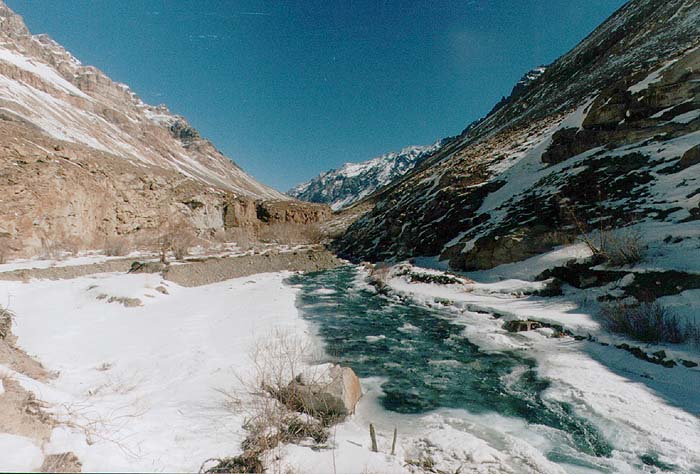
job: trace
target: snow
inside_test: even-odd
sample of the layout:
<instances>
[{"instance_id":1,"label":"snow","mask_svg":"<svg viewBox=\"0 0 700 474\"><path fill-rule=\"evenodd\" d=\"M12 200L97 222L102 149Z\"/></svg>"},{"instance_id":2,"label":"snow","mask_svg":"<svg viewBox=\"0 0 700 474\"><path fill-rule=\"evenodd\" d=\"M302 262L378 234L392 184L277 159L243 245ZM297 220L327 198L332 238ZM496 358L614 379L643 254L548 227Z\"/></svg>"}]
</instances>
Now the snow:
<instances>
[{"instance_id":1,"label":"snow","mask_svg":"<svg viewBox=\"0 0 700 474\"><path fill-rule=\"evenodd\" d=\"M92 252L84 252L77 256L60 260L40 258L28 259L19 259L0 264L0 273L26 269L43 269L57 267L65 267L96 264L104 263L113 260L118 260L131 258L135 259L154 258L157 256L143 252L132 252L124 256L107 256L100 253Z\"/></svg>"},{"instance_id":2,"label":"snow","mask_svg":"<svg viewBox=\"0 0 700 474\"><path fill-rule=\"evenodd\" d=\"M687 124L696 119L700 116L700 110L693 110L688 112L687 112L674 117L671 121L675 123Z\"/></svg>"},{"instance_id":3,"label":"snow","mask_svg":"<svg viewBox=\"0 0 700 474\"><path fill-rule=\"evenodd\" d=\"M19 436L4 433L0 433L0 469L4 472L32 472L40 470L43 460L43 455L40 449L36 445L26 438Z\"/></svg>"},{"instance_id":4,"label":"snow","mask_svg":"<svg viewBox=\"0 0 700 474\"><path fill-rule=\"evenodd\" d=\"M60 425L54 430L46 452L73 451L82 460L84 471L197 471L206 458L236 454L243 437L242 415L225 410L222 397L215 389L235 389L240 370L249 364L248 354L256 339L267 334L274 327L302 333L307 329L294 308L295 290L282 284L286 273L261 275L195 288L184 288L161 280L159 275L103 274L63 281L0 282L0 297L16 314L14 330L20 346L60 374L57 380L42 384L17 374L11 374L26 388L48 403L59 420L72 422L75 426ZM12 470L36 470L36 445L25 442ZM141 298L143 307L131 308L97 299L100 294ZM0 453L13 448L18 441L0 437ZM159 294L154 287L166 284L170 295ZM0 463L3 469L8 467L4 458Z\"/></svg>"},{"instance_id":5,"label":"snow","mask_svg":"<svg viewBox=\"0 0 700 474\"><path fill-rule=\"evenodd\" d=\"M676 59L668 61L662 66L648 74L644 79L637 83L629 87L627 90L633 94L636 94L647 89L651 85L658 82L662 79L663 72L669 67L679 60L681 58L676 58Z\"/></svg>"},{"instance_id":6,"label":"snow","mask_svg":"<svg viewBox=\"0 0 700 474\"><path fill-rule=\"evenodd\" d=\"M9 63L19 68L34 74L38 76L50 84L66 93L80 97L84 99L91 100L91 98L56 72L52 67L36 60L28 58L13 51L0 46L0 61Z\"/></svg>"},{"instance_id":7,"label":"snow","mask_svg":"<svg viewBox=\"0 0 700 474\"><path fill-rule=\"evenodd\" d=\"M424 156L434 153L442 146L440 140L431 145L425 146L408 146L397 152L390 152L360 163L345 163L339 168L325 172L307 182L298 185L291 189L288 194L297 198L328 203L334 211L347 207L373 193L380 188L388 184L414 167L416 162Z\"/></svg>"}]
</instances>

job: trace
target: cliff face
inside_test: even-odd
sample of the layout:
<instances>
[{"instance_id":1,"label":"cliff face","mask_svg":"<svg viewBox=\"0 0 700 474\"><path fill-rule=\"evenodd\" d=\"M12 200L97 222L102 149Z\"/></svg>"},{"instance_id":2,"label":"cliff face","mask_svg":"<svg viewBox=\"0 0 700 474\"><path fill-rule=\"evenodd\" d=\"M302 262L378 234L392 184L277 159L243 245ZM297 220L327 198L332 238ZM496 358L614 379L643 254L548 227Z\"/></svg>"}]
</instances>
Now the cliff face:
<instances>
[{"instance_id":1,"label":"cliff face","mask_svg":"<svg viewBox=\"0 0 700 474\"><path fill-rule=\"evenodd\" d=\"M371 199L373 208L354 223L336 245L348 257L377 260L436 255L456 269L487 268L533 256L582 232L574 221L616 227L645 222L658 225L683 224L697 217L700 197L693 175L699 172L692 150L700 144L700 94L699 83L700 3L688 0L638 0L629 2L577 46L503 101L484 119L468 126L462 134L405 176Z\"/></svg>"},{"instance_id":2,"label":"cliff face","mask_svg":"<svg viewBox=\"0 0 700 474\"><path fill-rule=\"evenodd\" d=\"M159 232L165 224L177 221L201 235L225 229L227 221L250 225L261 222L247 218L243 207L230 205L232 201L253 203L266 200L285 201L288 197L254 180L190 126L184 118L170 113L165 106L151 106L144 103L125 85L114 82L96 68L83 65L61 46L45 35L31 35L21 19L0 1L0 238L17 255L29 255L51 245L68 245L75 248L94 248L107 239L117 236L138 240L146 239ZM231 216L235 208L244 213L238 219Z\"/></svg>"}]
</instances>

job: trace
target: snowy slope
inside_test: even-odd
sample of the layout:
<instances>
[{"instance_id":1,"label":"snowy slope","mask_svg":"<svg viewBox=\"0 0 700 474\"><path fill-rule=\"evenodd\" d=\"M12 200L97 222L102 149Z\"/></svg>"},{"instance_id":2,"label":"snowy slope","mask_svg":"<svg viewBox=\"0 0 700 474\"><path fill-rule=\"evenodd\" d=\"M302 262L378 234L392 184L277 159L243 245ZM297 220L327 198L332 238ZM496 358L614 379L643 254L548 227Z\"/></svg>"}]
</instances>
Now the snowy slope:
<instances>
[{"instance_id":1,"label":"snowy slope","mask_svg":"<svg viewBox=\"0 0 700 474\"><path fill-rule=\"evenodd\" d=\"M288 191L289 195L302 200L329 204L333 210L343 209L373 193L408 172L424 159L438 151L442 145L442 140L428 146L409 146L398 152L391 152L360 163L346 163L340 168L323 173L309 181L301 184Z\"/></svg>"},{"instance_id":2,"label":"snowy slope","mask_svg":"<svg viewBox=\"0 0 700 474\"><path fill-rule=\"evenodd\" d=\"M420 167L375 196L376 206L351 226L336 247L350 258L379 260L438 255L455 269L477 269L526 258L546 250L563 234L576 233L575 225L562 209L568 205L585 221L603 217L607 226L618 227L645 219L678 224L698 219L698 198L692 175L697 173L698 115L700 108L698 84L699 2L675 0L669 2L638 0L629 2L576 47L540 73L523 90L507 99L484 119L469 126L461 135L426 160Z\"/></svg>"},{"instance_id":3,"label":"snowy slope","mask_svg":"<svg viewBox=\"0 0 700 474\"><path fill-rule=\"evenodd\" d=\"M56 140L86 145L90 148L115 155L140 166L153 166L176 171L189 178L256 198L286 199L284 195L255 181L191 127L183 117L172 114L165 106L154 107L144 103L125 85L114 82L95 67L83 65L60 45L45 35L31 35L21 19L0 1L0 117L2 121L21 124Z\"/></svg>"}]
</instances>

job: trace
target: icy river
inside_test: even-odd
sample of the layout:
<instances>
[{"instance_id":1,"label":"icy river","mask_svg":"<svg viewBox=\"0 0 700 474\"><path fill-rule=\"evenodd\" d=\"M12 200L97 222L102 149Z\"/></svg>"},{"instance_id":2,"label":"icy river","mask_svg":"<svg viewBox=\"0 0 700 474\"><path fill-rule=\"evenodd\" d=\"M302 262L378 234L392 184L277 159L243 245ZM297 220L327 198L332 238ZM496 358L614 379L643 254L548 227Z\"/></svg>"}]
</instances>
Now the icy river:
<instances>
[{"instance_id":1,"label":"icy river","mask_svg":"<svg viewBox=\"0 0 700 474\"><path fill-rule=\"evenodd\" d=\"M474 442L474 438L494 452L494 473L507 466L517 472L653 472L674 471L676 466L660 461L659 454L644 446L628 447L624 438L627 427L619 429L598 425L570 404L544 396L551 383L538 375L537 362L524 351L512 350L498 351L481 349L465 335L466 320L455 312L414 304L410 300L380 294L363 282L355 267L344 267L333 270L293 276L288 282L300 289L296 305L318 333L330 358L354 369L363 380L374 381L376 399L387 422L412 424L413 435L420 439L420 425L415 418L424 415L449 425L450 443L458 442L463 434L465 446ZM439 452L440 436L427 442ZM478 446L470 452L473 461L478 450Z\"/></svg>"}]
</instances>

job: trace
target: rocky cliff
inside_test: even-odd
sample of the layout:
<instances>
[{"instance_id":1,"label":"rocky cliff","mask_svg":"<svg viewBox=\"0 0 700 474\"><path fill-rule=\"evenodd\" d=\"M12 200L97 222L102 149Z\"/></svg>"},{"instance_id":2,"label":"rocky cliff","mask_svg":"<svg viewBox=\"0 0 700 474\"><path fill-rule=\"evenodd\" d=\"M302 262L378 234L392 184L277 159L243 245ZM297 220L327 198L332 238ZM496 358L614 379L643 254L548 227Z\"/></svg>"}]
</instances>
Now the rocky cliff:
<instances>
[{"instance_id":1,"label":"rocky cliff","mask_svg":"<svg viewBox=\"0 0 700 474\"><path fill-rule=\"evenodd\" d=\"M336 244L341 253L357 258L378 260L435 255L456 269L479 269L527 258L584 232L583 226L614 228L643 222L662 227L671 224L680 232L683 224L699 218L700 190L696 178L700 169L696 158L700 137L700 50L696 47L700 41L700 3L693 0L631 0L573 49L503 101L487 117L467 127L461 135L374 198L372 210L356 221Z\"/></svg>"},{"instance_id":2,"label":"rocky cliff","mask_svg":"<svg viewBox=\"0 0 700 474\"><path fill-rule=\"evenodd\" d=\"M166 107L145 105L126 85L114 82L95 67L83 65L62 47L47 36L30 34L22 20L0 1L0 237L2 246L16 255L28 255L50 247L95 248L114 236L143 242L175 221L202 236L233 226L257 224L257 206L260 201L286 201L288 197L254 180L193 128L183 117L170 113ZM314 218L322 214L315 205L300 211Z\"/></svg>"}]
</instances>

